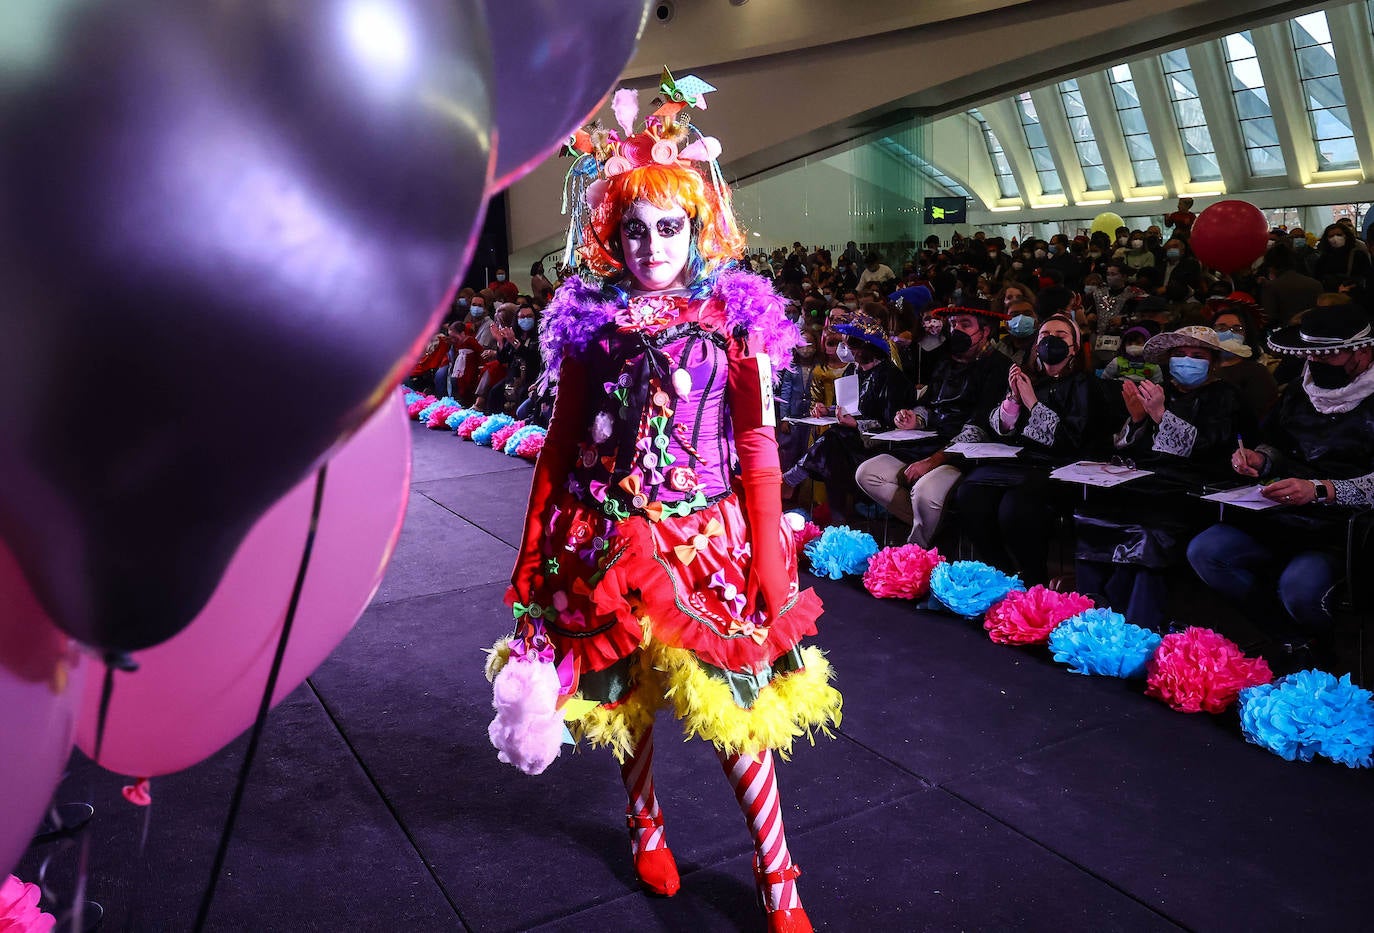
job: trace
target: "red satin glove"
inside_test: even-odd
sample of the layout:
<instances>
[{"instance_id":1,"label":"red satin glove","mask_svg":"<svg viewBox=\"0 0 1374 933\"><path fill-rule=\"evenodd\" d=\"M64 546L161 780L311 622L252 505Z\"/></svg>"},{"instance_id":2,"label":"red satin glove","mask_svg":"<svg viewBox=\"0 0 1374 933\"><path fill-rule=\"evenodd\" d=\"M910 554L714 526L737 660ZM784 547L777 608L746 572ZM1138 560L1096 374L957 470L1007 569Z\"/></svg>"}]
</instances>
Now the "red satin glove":
<instances>
[{"instance_id":1,"label":"red satin glove","mask_svg":"<svg viewBox=\"0 0 1374 933\"><path fill-rule=\"evenodd\" d=\"M746 594L750 604L766 611L771 624L790 596L791 586L781 535L781 473L773 421L771 384L765 387L756 355L745 356L732 346L729 379L729 403L736 449L741 467L740 488L743 509L750 536L751 562Z\"/></svg>"},{"instance_id":2,"label":"red satin glove","mask_svg":"<svg viewBox=\"0 0 1374 933\"><path fill-rule=\"evenodd\" d=\"M524 527L522 541L511 577L511 587L505 596L508 606L517 601L529 603L543 559L542 546L546 529L544 524L549 504L558 489L565 484L575 464L579 445L584 439L588 392L585 369L570 359L562 364L554 408L545 442L536 462Z\"/></svg>"}]
</instances>

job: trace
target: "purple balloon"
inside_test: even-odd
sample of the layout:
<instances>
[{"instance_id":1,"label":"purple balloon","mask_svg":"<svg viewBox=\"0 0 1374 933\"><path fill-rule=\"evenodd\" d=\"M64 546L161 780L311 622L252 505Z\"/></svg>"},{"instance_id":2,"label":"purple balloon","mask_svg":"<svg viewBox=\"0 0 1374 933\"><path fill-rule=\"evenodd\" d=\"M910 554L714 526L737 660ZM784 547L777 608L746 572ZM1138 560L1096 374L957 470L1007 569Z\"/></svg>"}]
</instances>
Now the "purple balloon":
<instances>
[{"instance_id":1,"label":"purple balloon","mask_svg":"<svg viewBox=\"0 0 1374 933\"><path fill-rule=\"evenodd\" d=\"M86 667L83 658L74 651L71 640L53 626L33 596L12 555L0 543L0 657L0 879L10 871L26 850L67 764L72 748Z\"/></svg>"},{"instance_id":2,"label":"purple balloon","mask_svg":"<svg viewBox=\"0 0 1374 933\"><path fill-rule=\"evenodd\" d=\"M485 0L495 59L496 168L492 191L508 187L547 157L594 113L631 58L648 17L651 0L528 0L518 3L507 0Z\"/></svg>"},{"instance_id":3,"label":"purple balloon","mask_svg":"<svg viewBox=\"0 0 1374 933\"><path fill-rule=\"evenodd\" d=\"M100 0L52 6L26 56L0 59L0 169L8 180L0 220L0 289L6 303L0 351L0 528L55 623L80 640L104 648L137 650L166 640L195 618L252 522L377 408L432 330L466 261L483 208L490 153L489 52L480 0L293 0L287 3L185 3L180 0Z\"/></svg>"}]
</instances>

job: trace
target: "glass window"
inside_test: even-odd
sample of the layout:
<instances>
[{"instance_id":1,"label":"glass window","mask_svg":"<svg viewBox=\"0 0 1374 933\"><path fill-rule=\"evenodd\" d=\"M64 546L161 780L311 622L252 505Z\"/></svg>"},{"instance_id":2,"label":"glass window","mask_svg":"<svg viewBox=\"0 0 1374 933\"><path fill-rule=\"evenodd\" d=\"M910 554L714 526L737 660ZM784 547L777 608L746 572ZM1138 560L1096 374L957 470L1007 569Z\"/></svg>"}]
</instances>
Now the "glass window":
<instances>
[{"instance_id":1,"label":"glass window","mask_svg":"<svg viewBox=\"0 0 1374 933\"><path fill-rule=\"evenodd\" d=\"M1162 175L1128 65L1123 64L1112 67L1107 73L1120 125L1131 162L1136 186L1141 187L1162 184Z\"/></svg>"},{"instance_id":2,"label":"glass window","mask_svg":"<svg viewBox=\"0 0 1374 933\"><path fill-rule=\"evenodd\" d=\"M1093 129L1083 102L1081 90L1076 79L1059 82L1058 90L1074 143L1078 159L1084 175L1085 186L1088 191L1105 191L1110 189L1110 185Z\"/></svg>"},{"instance_id":3,"label":"glass window","mask_svg":"<svg viewBox=\"0 0 1374 933\"><path fill-rule=\"evenodd\" d=\"M1002 198L1014 198L1020 196L1020 192L1002 146L992 130L977 108L971 108L968 112L979 124L992 162L999 189L999 193Z\"/></svg>"},{"instance_id":4,"label":"glass window","mask_svg":"<svg viewBox=\"0 0 1374 933\"><path fill-rule=\"evenodd\" d=\"M914 168L927 178L940 186L953 195L966 198L970 197L969 192L953 178L913 152L905 145L890 137L882 137L875 142L877 146L910 167Z\"/></svg>"},{"instance_id":5,"label":"glass window","mask_svg":"<svg viewBox=\"0 0 1374 933\"><path fill-rule=\"evenodd\" d=\"M1024 92L1016 98L1017 107L1026 140L1044 194L1059 194L1063 192L1063 187L1053 163L1053 159L1034 105L1028 92Z\"/></svg>"},{"instance_id":6,"label":"glass window","mask_svg":"<svg viewBox=\"0 0 1374 933\"><path fill-rule=\"evenodd\" d=\"M1234 102L1244 144L1249 171L1254 176L1275 176L1287 174L1281 151L1269 101L1250 31L1246 31L1224 37L1223 44Z\"/></svg>"},{"instance_id":7,"label":"glass window","mask_svg":"<svg viewBox=\"0 0 1374 933\"><path fill-rule=\"evenodd\" d=\"M1343 89L1338 76L1328 21L1323 10L1290 19L1290 35L1298 63L1302 87L1320 171L1358 168L1359 162Z\"/></svg>"},{"instance_id":8,"label":"glass window","mask_svg":"<svg viewBox=\"0 0 1374 933\"><path fill-rule=\"evenodd\" d=\"M1182 49L1163 54L1160 59L1192 182L1216 181L1221 178L1215 150L1196 88L1186 50Z\"/></svg>"}]
</instances>

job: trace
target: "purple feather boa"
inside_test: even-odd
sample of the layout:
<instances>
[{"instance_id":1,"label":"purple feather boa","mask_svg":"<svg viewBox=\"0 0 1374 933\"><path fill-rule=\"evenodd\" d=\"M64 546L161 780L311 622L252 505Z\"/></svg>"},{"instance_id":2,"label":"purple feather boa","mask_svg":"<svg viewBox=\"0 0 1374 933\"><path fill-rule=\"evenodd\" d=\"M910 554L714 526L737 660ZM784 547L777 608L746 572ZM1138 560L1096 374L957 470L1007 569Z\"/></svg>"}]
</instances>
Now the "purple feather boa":
<instances>
[{"instance_id":1,"label":"purple feather boa","mask_svg":"<svg viewBox=\"0 0 1374 933\"><path fill-rule=\"evenodd\" d=\"M741 329L749 335L752 343L769 353L776 370L792 368L792 349L801 343L800 329L786 317L786 302L765 278L745 271L730 271L719 276L712 291L713 297L725 305L727 327L732 334ZM613 321L620 306L616 298L608 298L601 288L573 275L559 287L542 317L540 331L541 348L549 375L556 373L565 357L578 355L594 342L602 330Z\"/></svg>"}]
</instances>

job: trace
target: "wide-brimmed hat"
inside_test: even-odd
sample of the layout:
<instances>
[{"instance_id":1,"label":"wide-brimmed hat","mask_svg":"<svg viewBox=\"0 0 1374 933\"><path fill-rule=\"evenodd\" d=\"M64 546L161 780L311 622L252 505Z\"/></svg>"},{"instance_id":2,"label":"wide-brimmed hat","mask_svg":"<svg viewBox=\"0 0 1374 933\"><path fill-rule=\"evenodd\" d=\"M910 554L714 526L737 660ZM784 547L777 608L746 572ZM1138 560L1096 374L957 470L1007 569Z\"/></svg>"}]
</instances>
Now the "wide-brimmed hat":
<instances>
[{"instance_id":1,"label":"wide-brimmed hat","mask_svg":"<svg viewBox=\"0 0 1374 933\"><path fill-rule=\"evenodd\" d=\"M1143 356L1148 362L1161 362L1171 350L1181 346L1196 347L1215 351L1219 354L1229 352L1236 356L1247 357L1251 355L1250 347L1242 343L1233 347L1223 346L1216 331L1207 326L1193 325L1158 334L1150 338L1144 345Z\"/></svg>"},{"instance_id":2,"label":"wide-brimmed hat","mask_svg":"<svg viewBox=\"0 0 1374 933\"><path fill-rule=\"evenodd\" d=\"M886 333L874 318L861 312L854 312L845 322L832 325L832 331L853 338L857 338L879 349L884 353L890 353L890 346Z\"/></svg>"},{"instance_id":3,"label":"wide-brimmed hat","mask_svg":"<svg viewBox=\"0 0 1374 933\"><path fill-rule=\"evenodd\" d=\"M1352 304L1312 308L1305 312L1298 323L1276 330L1267 337L1267 344L1273 352L1283 355L1295 355L1326 354L1374 346L1374 328L1368 315Z\"/></svg>"},{"instance_id":4,"label":"wide-brimmed hat","mask_svg":"<svg viewBox=\"0 0 1374 933\"><path fill-rule=\"evenodd\" d=\"M1205 306L1215 315L1230 310L1241 310L1252 316L1263 314L1262 309L1250 294L1239 291L1234 291L1224 297L1213 297L1206 299Z\"/></svg>"},{"instance_id":5,"label":"wide-brimmed hat","mask_svg":"<svg viewBox=\"0 0 1374 933\"><path fill-rule=\"evenodd\" d=\"M963 304L953 305L935 309L932 314L936 316L948 317L955 315L973 315L987 319L991 324L1009 319L1010 315L992 309L986 300L974 298L976 299L966 299Z\"/></svg>"}]
</instances>

